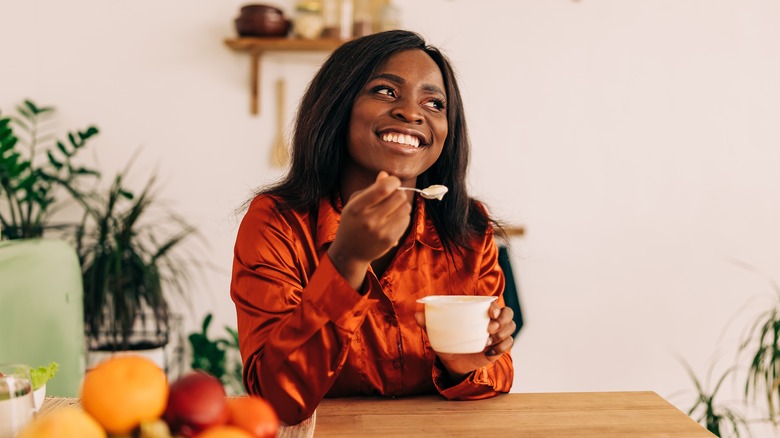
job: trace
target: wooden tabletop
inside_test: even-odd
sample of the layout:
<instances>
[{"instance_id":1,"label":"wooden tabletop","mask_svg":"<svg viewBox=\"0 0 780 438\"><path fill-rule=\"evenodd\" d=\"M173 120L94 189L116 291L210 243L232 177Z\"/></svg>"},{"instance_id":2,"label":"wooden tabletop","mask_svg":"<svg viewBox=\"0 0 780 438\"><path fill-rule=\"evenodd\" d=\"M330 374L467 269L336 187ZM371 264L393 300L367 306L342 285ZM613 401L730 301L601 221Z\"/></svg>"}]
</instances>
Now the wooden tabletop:
<instances>
[{"instance_id":1,"label":"wooden tabletop","mask_svg":"<svg viewBox=\"0 0 780 438\"><path fill-rule=\"evenodd\" d=\"M475 401L448 401L439 396L425 396L397 398L366 398L362 397L325 399L316 410L314 417L297 426L283 427L278 437L310 437L313 428L315 438L342 437L444 437L603 438L710 438L715 436L654 392L583 392L579 393L553 393L505 394L494 398ZM79 405L78 400L47 397L40 414L44 414L63 405Z\"/></svg>"},{"instance_id":2,"label":"wooden tabletop","mask_svg":"<svg viewBox=\"0 0 780 438\"><path fill-rule=\"evenodd\" d=\"M427 396L392 399L360 398L325 399L317 409L317 422L314 434L315 438L340 437L406 437L410 436L443 437L556 437L601 438L618 437L641 438L658 437L703 438L715 436L654 392L602 392L598 393L563 393L507 394L489 399L474 401L447 401L437 396Z\"/></svg>"}]
</instances>

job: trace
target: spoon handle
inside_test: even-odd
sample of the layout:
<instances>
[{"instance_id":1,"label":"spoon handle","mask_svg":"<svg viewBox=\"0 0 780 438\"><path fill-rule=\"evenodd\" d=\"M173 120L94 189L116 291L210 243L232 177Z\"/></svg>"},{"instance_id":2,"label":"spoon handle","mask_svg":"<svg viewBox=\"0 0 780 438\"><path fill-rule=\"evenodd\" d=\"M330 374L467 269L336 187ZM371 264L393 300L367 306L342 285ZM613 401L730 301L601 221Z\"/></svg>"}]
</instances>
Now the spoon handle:
<instances>
[{"instance_id":1,"label":"spoon handle","mask_svg":"<svg viewBox=\"0 0 780 438\"><path fill-rule=\"evenodd\" d=\"M408 187L398 187L398 190L404 190L413 191L421 193L423 193L424 192L420 189Z\"/></svg>"}]
</instances>

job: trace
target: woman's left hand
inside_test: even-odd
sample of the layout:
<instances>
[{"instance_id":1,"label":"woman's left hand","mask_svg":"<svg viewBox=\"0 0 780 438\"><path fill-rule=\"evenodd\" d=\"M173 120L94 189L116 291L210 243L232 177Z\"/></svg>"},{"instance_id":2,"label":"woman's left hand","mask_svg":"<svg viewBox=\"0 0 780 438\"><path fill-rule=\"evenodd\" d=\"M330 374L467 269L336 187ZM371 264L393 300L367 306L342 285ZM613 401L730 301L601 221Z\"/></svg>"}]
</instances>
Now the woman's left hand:
<instances>
[{"instance_id":1,"label":"woman's left hand","mask_svg":"<svg viewBox=\"0 0 780 438\"><path fill-rule=\"evenodd\" d=\"M475 370L498 360L502 354L511 351L514 342L513 335L516 325L513 319L513 310L508 307L501 308L494 301L489 309L490 321L488 327L489 343L483 351L479 353L466 354L436 353L452 378L458 379ZM425 330L425 319L423 311L419 311L414 314L418 324Z\"/></svg>"}]
</instances>

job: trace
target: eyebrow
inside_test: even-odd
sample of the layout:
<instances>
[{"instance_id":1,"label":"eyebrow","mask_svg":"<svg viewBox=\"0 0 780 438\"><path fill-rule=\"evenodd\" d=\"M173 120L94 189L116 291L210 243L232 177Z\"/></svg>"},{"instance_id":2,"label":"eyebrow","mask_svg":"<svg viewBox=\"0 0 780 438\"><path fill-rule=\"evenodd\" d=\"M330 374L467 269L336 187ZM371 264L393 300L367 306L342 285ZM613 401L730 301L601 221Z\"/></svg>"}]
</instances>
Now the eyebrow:
<instances>
[{"instance_id":1,"label":"eyebrow","mask_svg":"<svg viewBox=\"0 0 780 438\"><path fill-rule=\"evenodd\" d=\"M380 73L369 80L381 79L385 79L392 82L402 85L406 83L405 79L397 75L389 73ZM436 93L446 96L446 93L439 87L435 85L431 84L423 84L422 89L427 92Z\"/></svg>"}]
</instances>

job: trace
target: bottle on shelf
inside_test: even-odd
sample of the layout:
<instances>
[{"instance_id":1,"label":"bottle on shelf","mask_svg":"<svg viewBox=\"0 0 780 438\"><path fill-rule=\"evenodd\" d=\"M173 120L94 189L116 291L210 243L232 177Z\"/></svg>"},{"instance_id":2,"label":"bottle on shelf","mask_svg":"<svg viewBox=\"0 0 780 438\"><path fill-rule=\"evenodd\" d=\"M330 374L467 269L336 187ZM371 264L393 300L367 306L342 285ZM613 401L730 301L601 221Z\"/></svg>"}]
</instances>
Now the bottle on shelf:
<instances>
[{"instance_id":1,"label":"bottle on shelf","mask_svg":"<svg viewBox=\"0 0 780 438\"><path fill-rule=\"evenodd\" d=\"M353 32L353 36L358 37L365 36L373 33L373 17L371 11L369 0L355 0L354 9Z\"/></svg>"},{"instance_id":2,"label":"bottle on shelf","mask_svg":"<svg viewBox=\"0 0 780 438\"><path fill-rule=\"evenodd\" d=\"M342 40L347 40L353 38L354 5L353 0L341 0L339 14L339 38Z\"/></svg>"},{"instance_id":3,"label":"bottle on shelf","mask_svg":"<svg viewBox=\"0 0 780 438\"><path fill-rule=\"evenodd\" d=\"M338 39L340 36L339 15L340 5L340 0L323 0L322 7L322 12L324 23L324 28L322 34L322 38L334 39Z\"/></svg>"}]
</instances>

